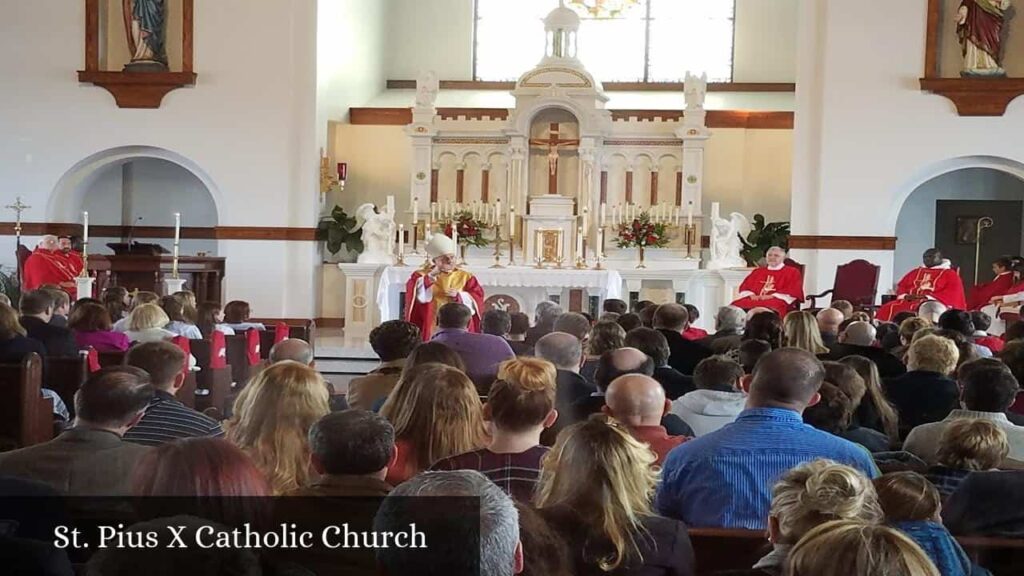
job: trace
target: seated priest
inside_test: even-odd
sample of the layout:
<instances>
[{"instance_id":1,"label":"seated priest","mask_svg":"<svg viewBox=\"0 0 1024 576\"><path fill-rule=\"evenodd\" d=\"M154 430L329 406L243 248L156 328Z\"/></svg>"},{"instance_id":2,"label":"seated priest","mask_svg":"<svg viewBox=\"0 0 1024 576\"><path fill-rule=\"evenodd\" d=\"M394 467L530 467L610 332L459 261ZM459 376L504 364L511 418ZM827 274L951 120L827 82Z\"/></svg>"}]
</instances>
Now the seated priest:
<instances>
[{"instance_id":1,"label":"seated priest","mask_svg":"<svg viewBox=\"0 0 1024 576\"><path fill-rule=\"evenodd\" d=\"M751 272L739 287L739 298L731 304L744 310L749 310L760 307L775 311L780 317L784 317L792 303L803 300L803 277L797 268L785 264L786 252L782 247L774 246L766 252L766 265L758 268Z\"/></svg>"},{"instance_id":2,"label":"seated priest","mask_svg":"<svg viewBox=\"0 0 1024 576\"><path fill-rule=\"evenodd\" d=\"M75 280L82 270L82 260L78 258L71 258L61 250L58 238L53 235L45 235L41 239L37 247L25 261L22 278L22 290L26 292L34 290L45 284L57 285L73 299L77 296Z\"/></svg>"},{"instance_id":3,"label":"seated priest","mask_svg":"<svg viewBox=\"0 0 1024 576\"><path fill-rule=\"evenodd\" d=\"M958 272L952 268L950 261L943 258L941 251L935 248L930 248L923 253L922 260L923 265L907 273L897 285L897 298L881 306L877 316L877 320L888 321L901 312L916 312L922 303L928 300L935 300L952 309L965 310L966 306L963 284Z\"/></svg>"},{"instance_id":4,"label":"seated priest","mask_svg":"<svg viewBox=\"0 0 1024 576\"><path fill-rule=\"evenodd\" d=\"M406 285L406 319L419 327L422 341L429 341L437 324L437 313L444 304L451 302L459 302L469 307L473 314L467 329L471 332L479 333L484 299L484 291L473 274L456 266L456 243L446 235L435 233L424 247L431 262L412 274Z\"/></svg>"},{"instance_id":5,"label":"seated priest","mask_svg":"<svg viewBox=\"0 0 1024 576\"><path fill-rule=\"evenodd\" d=\"M1015 283L1014 266L1014 259L1008 255L999 258L992 263L992 270L995 275L993 280L987 283L977 284L971 289L967 304L969 310L980 310L989 304L993 299L1007 294Z\"/></svg>"}]
</instances>

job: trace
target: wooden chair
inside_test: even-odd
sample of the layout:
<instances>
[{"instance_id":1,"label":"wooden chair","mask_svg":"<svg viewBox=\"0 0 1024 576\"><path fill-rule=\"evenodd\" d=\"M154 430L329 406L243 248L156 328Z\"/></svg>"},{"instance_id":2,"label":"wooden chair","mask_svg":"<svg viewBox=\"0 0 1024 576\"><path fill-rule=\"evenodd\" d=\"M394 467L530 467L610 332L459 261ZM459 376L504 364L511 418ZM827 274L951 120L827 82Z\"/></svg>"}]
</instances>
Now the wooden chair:
<instances>
[{"instance_id":1,"label":"wooden chair","mask_svg":"<svg viewBox=\"0 0 1024 576\"><path fill-rule=\"evenodd\" d=\"M45 361L46 368L45 373L45 387L55 391L64 402L73 418L74 415L74 395L81 386L89 378L88 351L82 351L78 356L56 357L48 357Z\"/></svg>"},{"instance_id":2,"label":"wooden chair","mask_svg":"<svg viewBox=\"0 0 1024 576\"><path fill-rule=\"evenodd\" d=\"M857 259L837 267L833 287L819 294L808 295L805 300L810 303L810 310L820 309L817 305L817 300L831 294L831 301L842 300L847 300L856 307L863 308L873 308L878 289L880 266L874 264L862 259Z\"/></svg>"},{"instance_id":3,"label":"wooden chair","mask_svg":"<svg viewBox=\"0 0 1024 576\"><path fill-rule=\"evenodd\" d=\"M226 341L223 333L215 332L212 340L194 340L190 341L192 353L196 358L200 371L196 376L197 389L206 391L206 394L196 396L196 409L201 411L211 407L219 410L221 414L226 414L228 407L228 399L231 394L232 368L226 361Z\"/></svg>"},{"instance_id":4,"label":"wooden chair","mask_svg":"<svg viewBox=\"0 0 1024 576\"><path fill-rule=\"evenodd\" d=\"M37 353L30 353L19 364L0 364L0 436L14 442L19 447L25 447L49 441L53 438L53 400L42 397L42 359Z\"/></svg>"}]
</instances>

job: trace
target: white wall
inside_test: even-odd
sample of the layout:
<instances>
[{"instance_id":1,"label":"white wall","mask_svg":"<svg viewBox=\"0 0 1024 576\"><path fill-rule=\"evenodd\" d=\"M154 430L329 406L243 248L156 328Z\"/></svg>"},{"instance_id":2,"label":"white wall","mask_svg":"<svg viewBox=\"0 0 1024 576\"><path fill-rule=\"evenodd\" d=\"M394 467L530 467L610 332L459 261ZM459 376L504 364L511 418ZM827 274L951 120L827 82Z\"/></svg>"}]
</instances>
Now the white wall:
<instances>
[{"instance_id":1,"label":"white wall","mask_svg":"<svg viewBox=\"0 0 1024 576\"><path fill-rule=\"evenodd\" d=\"M435 70L442 80L472 80L474 12L472 0L389 0L388 17L386 75L387 79L415 79L420 70ZM795 78L797 11L798 0L736 0L736 12L734 62L734 82L793 82Z\"/></svg>"},{"instance_id":2,"label":"white wall","mask_svg":"<svg viewBox=\"0 0 1024 576\"><path fill-rule=\"evenodd\" d=\"M862 0L855 2L805 2L800 4L801 23L797 85L797 112L793 189L794 234L895 236L897 217L905 198L921 183L956 167L992 164L1019 168L1024 157L1019 138L1024 128L1024 98L1011 104L1004 118L959 118L951 102L942 97L920 92L918 81L923 72L927 0ZM843 252L821 251L815 254L806 251L802 256L811 263L808 291L831 287L835 265L850 259ZM892 285L893 253L875 252L866 255L883 266L882 289Z\"/></svg>"}]
</instances>

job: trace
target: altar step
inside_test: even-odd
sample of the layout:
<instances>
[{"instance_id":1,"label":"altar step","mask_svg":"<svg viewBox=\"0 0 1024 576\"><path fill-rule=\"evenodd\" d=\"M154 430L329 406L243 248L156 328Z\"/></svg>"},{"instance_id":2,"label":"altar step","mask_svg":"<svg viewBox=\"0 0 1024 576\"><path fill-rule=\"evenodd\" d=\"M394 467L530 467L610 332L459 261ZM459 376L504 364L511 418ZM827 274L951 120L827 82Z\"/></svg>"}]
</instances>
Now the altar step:
<instances>
[{"instance_id":1,"label":"altar step","mask_svg":"<svg viewBox=\"0 0 1024 576\"><path fill-rule=\"evenodd\" d=\"M346 339L329 331L317 338L315 360L317 369L335 388L338 393L346 392L350 381L355 378L364 375L377 367L379 361L366 339Z\"/></svg>"}]
</instances>

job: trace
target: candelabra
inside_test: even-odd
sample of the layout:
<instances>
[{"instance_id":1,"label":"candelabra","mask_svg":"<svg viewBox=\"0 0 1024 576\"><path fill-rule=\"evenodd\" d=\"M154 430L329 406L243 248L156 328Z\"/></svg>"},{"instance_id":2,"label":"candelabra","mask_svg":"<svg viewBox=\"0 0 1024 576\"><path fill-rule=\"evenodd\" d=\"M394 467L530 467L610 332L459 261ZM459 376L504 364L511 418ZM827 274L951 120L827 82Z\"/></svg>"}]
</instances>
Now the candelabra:
<instances>
[{"instance_id":1,"label":"candelabra","mask_svg":"<svg viewBox=\"0 0 1024 576\"><path fill-rule=\"evenodd\" d=\"M496 269L502 269L506 267L500 264L501 257L501 246L503 242L501 235L501 229L500 224L495 224L494 229L495 234L494 241L494 264L489 268ZM511 246L511 241L509 241L509 242Z\"/></svg>"}]
</instances>

